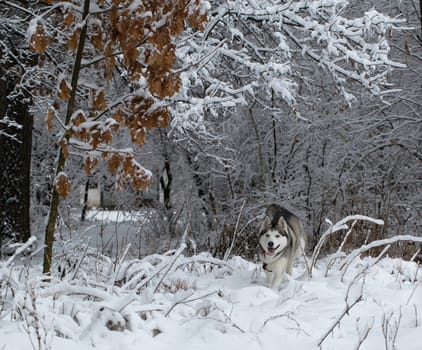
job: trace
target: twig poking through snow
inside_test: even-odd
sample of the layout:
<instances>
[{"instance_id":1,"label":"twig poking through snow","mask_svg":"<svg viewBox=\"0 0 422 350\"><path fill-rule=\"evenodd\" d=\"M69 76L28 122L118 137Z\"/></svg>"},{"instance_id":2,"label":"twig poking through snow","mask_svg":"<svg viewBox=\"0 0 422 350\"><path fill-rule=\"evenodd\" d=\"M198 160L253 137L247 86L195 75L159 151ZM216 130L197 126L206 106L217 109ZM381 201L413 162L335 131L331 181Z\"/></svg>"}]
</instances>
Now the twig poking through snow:
<instances>
[{"instance_id":1,"label":"twig poking through snow","mask_svg":"<svg viewBox=\"0 0 422 350\"><path fill-rule=\"evenodd\" d=\"M195 294L192 292L174 303L165 314L164 316L167 317L176 306L181 304L185 304L187 303L196 301L201 299L206 298L214 294L217 294L221 292L219 290L215 290L213 291L193 298L189 298Z\"/></svg>"},{"instance_id":2,"label":"twig poking through snow","mask_svg":"<svg viewBox=\"0 0 422 350\"><path fill-rule=\"evenodd\" d=\"M267 323L276 319L285 317L286 318L289 320L290 320L295 323L297 328L294 328L299 332L301 332L308 336L310 336L309 333L308 333L301 328L299 322L293 317L292 316L293 313L292 312L288 312L286 313L272 316L266 319L260 329L261 332Z\"/></svg>"},{"instance_id":3,"label":"twig poking through snow","mask_svg":"<svg viewBox=\"0 0 422 350\"><path fill-rule=\"evenodd\" d=\"M367 338L369 334L369 333L372 329L374 324L374 318L372 318L372 320L370 324L366 323L365 324L362 330L360 329L359 324L360 318L357 319L356 327L359 339L358 338L358 342L356 345L353 349L354 350L359 350L359 349L363 343Z\"/></svg>"},{"instance_id":4,"label":"twig poking through snow","mask_svg":"<svg viewBox=\"0 0 422 350\"><path fill-rule=\"evenodd\" d=\"M86 257L89 246L89 244L91 240L91 238L88 238L88 240L86 244L86 246L82 255L78 261L78 262L69 280L72 280L76 278L78 271L85 257Z\"/></svg>"},{"instance_id":5,"label":"twig poking through snow","mask_svg":"<svg viewBox=\"0 0 422 350\"><path fill-rule=\"evenodd\" d=\"M53 333L51 331L53 325L46 325L45 317L37 310L37 297L35 287L28 285L28 289L26 294L20 307L20 311L25 323L23 326L24 330L28 335L31 345L34 350L50 350L53 337Z\"/></svg>"},{"instance_id":6,"label":"twig poking through snow","mask_svg":"<svg viewBox=\"0 0 422 350\"><path fill-rule=\"evenodd\" d=\"M333 332L335 327L340 324L341 321L344 316L348 314L353 307L361 301L363 300L361 295L355 299L350 305L347 302L343 310L339 316L337 317L335 321L329 329L320 339L317 345L320 347L330 333Z\"/></svg>"},{"instance_id":7,"label":"twig poking through snow","mask_svg":"<svg viewBox=\"0 0 422 350\"><path fill-rule=\"evenodd\" d=\"M412 291L407 300L406 305L410 305L409 304L415 293L418 287L419 288L422 284L422 280L420 280L415 286Z\"/></svg>"},{"instance_id":8,"label":"twig poking through snow","mask_svg":"<svg viewBox=\"0 0 422 350\"><path fill-rule=\"evenodd\" d=\"M225 253L223 260L223 261L227 261L231 254L237 237L237 233L241 215L245 204L246 200L243 200L242 206L241 206L239 214L237 220L231 244L229 248Z\"/></svg>"},{"instance_id":9,"label":"twig poking through snow","mask_svg":"<svg viewBox=\"0 0 422 350\"><path fill-rule=\"evenodd\" d=\"M36 237L34 236L33 236L29 238L27 242L24 243L19 245L14 254L8 259L4 265L4 267L9 267L16 257L17 256L23 252L28 248L36 241Z\"/></svg>"},{"instance_id":10,"label":"twig poking through snow","mask_svg":"<svg viewBox=\"0 0 422 350\"><path fill-rule=\"evenodd\" d=\"M363 289L365 282L365 278L363 281L360 288L360 292L358 297L354 299L353 303L349 303L349 293L351 292L351 288L356 281L358 280L359 276L358 274L352 281L348 287L345 299L345 304L346 304L344 308L340 314L333 323L332 325L328 330L320 339L317 345L321 348L322 343L323 343L328 336L330 334L334 331L335 327L340 324L341 321L345 315L349 315L350 310L357 304L362 301L363 301Z\"/></svg>"},{"instance_id":11,"label":"twig poking through snow","mask_svg":"<svg viewBox=\"0 0 422 350\"><path fill-rule=\"evenodd\" d=\"M387 314L384 314L382 321L382 325L381 325L385 343L385 350L395 350L397 349L396 345L395 345L399 329L402 316L402 311L400 306L398 315L394 320L395 313L391 312Z\"/></svg>"},{"instance_id":12,"label":"twig poking through snow","mask_svg":"<svg viewBox=\"0 0 422 350\"><path fill-rule=\"evenodd\" d=\"M367 216L361 215L351 215L353 216L348 216L344 218L335 224L333 225L330 220L326 219L326 221L330 226L323 234L315 247L314 251L312 255L310 270L310 275L312 278L312 270L315 266L322 247L325 242L329 236L335 233L350 228L345 224L349 221L354 221L359 220L368 221L374 223L378 225L382 225L385 223L381 220L375 219ZM352 226L354 226L354 222Z\"/></svg>"},{"instance_id":13,"label":"twig poking through snow","mask_svg":"<svg viewBox=\"0 0 422 350\"><path fill-rule=\"evenodd\" d=\"M183 235L182 242L181 246L177 249L175 253L173 258L167 266L163 274L153 290L153 294L157 292L158 288L164 279L171 269L174 264L178 258L187 247L187 245L185 241L187 234L188 230L188 226L187 226Z\"/></svg>"},{"instance_id":14,"label":"twig poking through snow","mask_svg":"<svg viewBox=\"0 0 422 350\"><path fill-rule=\"evenodd\" d=\"M354 250L348 255L343 263L340 267L339 270L345 269L342 276L344 276L346 270L351 263L356 257L365 252L373 248L385 245L390 245L397 242L402 241L411 241L419 243L422 243L422 237L418 237L409 235L402 235L400 236L395 236L391 238L387 239L377 240L370 243L362 246L359 248Z\"/></svg>"},{"instance_id":15,"label":"twig poking through snow","mask_svg":"<svg viewBox=\"0 0 422 350\"><path fill-rule=\"evenodd\" d=\"M381 252L371 264L369 264L362 272L361 270L361 274L373 267L374 265L378 263L388 250L391 246L391 244L390 244L385 247L384 248ZM350 261L344 270L341 276L340 280L343 282L344 282L344 277L347 269L352 261ZM340 269L344 267L342 265L342 267Z\"/></svg>"}]
</instances>

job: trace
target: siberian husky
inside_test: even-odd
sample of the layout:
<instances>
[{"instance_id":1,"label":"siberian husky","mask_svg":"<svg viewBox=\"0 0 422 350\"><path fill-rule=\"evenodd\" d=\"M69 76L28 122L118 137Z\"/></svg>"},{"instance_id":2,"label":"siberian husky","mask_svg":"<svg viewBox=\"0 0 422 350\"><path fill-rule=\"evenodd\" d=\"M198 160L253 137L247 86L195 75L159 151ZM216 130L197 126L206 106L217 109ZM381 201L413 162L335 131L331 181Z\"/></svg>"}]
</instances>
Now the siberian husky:
<instances>
[{"instance_id":1,"label":"siberian husky","mask_svg":"<svg viewBox=\"0 0 422 350\"><path fill-rule=\"evenodd\" d=\"M299 255L303 254L306 242L306 238L302 224L298 217L287 210L276 204L272 204L266 208L265 218L261 225L259 232L259 257L263 264L263 268L267 276L268 282L271 288L278 289L286 272L291 275L294 261Z\"/></svg>"}]
</instances>

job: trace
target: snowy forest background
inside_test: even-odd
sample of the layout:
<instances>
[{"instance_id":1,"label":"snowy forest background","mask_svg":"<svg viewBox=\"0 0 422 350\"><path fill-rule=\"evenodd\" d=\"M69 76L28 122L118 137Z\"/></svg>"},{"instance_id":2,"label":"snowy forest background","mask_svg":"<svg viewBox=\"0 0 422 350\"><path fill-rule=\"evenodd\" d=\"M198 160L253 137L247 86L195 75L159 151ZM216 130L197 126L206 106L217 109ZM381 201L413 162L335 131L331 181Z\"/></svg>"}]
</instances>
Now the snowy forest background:
<instances>
[{"instance_id":1,"label":"snowy forest background","mask_svg":"<svg viewBox=\"0 0 422 350\"><path fill-rule=\"evenodd\" d=\"M334 220L358 213L384 220L386 224L371 231L372 239L401 234L420 235L421 197L421 132L420 79L421 43L419 2L415 1L343 1L233 2L191 3L203 9L208 6L208 22L187 29L171 39L176 56L169 59L179 84L171 93L154 92L146 61L142 62L144 73L126 72L129 54L117 55L111 69L99 59L110 36L100 32L99 17L91 20L84 54L75 110L83 110L84 125L75 122L71 137L63 131L69 128L62 115L68 104L61 85L65 80L69 86L75 49L67 49L80 27L76 5L57 6L21 1L1 1L1 165L1 248L3 252L11 242L25 240L30 234L43 240L57 166L57 149L65 139L67 156L64 173L71 187L66 191L67 197L60 202L56 235L62 231L81 232L86 189L101 186L104 205L118 210L133 211L150 208L148 222L135 222L134 235L143 245L141 255L175 247L189 222L189 237L196 242L197 249L223 255L237 225L242 238L234 253L250 256L254 243L249 244L265 205L271 202L282 203L304 219L311 249L319 239L327 217ZM118 106L137 112L122 100L141 95L146 99L142 103L158 113L144 118L135 132L129 121L116 135L86 136L74 142L81 130L113 130ZM139 164L143 176L153 175L152 188L143 192L124 185L128 177L106 154L131 153ZM141 62L152 44L146 43L139 47ZM56 6L65 14L64 23L57 24ZM96 166L100 152L105 160ZM106 8L107 3L99 2L100 8Z\"/></svg>"},{"instance_id":2,"label":"snowy forest background","mask_svg":"<svg viewBox=\"0 0 422 350\"><path fill-rule=\"evenodd\" d=\"M212 1L194 0L98 0L44 1L0 0L0 349L92 349L139 348L140 342L152 348L232 348L233 340L247 350L279 346L280 329L286 345L300 349L420 349L421 306L422 142L422 52L421 1L313 0ZM284 205L302 219L308 236L307 261L302 257L296 263L293 280L286 281L278 291L268 290L256 259L256 231L267 205L274 202Z\"/></svg>"}]
</instances>

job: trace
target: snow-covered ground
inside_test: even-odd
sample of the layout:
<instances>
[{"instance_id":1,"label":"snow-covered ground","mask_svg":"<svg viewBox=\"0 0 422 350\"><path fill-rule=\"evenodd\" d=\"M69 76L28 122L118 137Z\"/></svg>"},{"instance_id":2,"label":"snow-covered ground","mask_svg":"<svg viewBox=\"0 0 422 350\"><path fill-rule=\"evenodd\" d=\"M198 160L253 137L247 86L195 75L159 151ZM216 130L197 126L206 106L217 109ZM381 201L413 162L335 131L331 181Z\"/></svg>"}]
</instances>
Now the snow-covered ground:
<instances>
[{"instance_id":1,"label":"snow-covered ground","mask_svg":"<svg viewBox=\"0 0 422 350\"><path fill-rule=\"evenodd\" d=\"M93 221L107 223L114 222L112 223L133 222L144 222L148 220L148 216L151 215L152 210L145 209L142 211L135 211L131 212L116 210L106 210L108 211L103 210L91 209L86 214L86 221Z\"/></svg>"},{"instance_id":2,"label":"snow-covered ground","mask_svg":"<svg viewBox=\"0 0 422 350\"><path fill-rule=\"evenodd\" d=\"M422 350L422 271L416 263L387 258L378 261L374 258L354 259L345 272L340 261L327 257L319 260L310 279L301 274L306 271L303 261L296 265L293 275L303 277L284 282L278 291L267 288L263 272L259 269L257 279L252 279L258 265L235 256L226 262L202 254L192 257L184 256L181 249L167 255L153 255L140 260L111 261L88 250L81 255L81 260L69 268L63 278L49 282L43 281L39 269L3 263L0 267L1 290L0 309L0 350L44 349L77 350L100 349L104 350L175 349L191 350L216 349L293 349L297 350L322 349L385 349Z\"/></svg>"}]
</instances>

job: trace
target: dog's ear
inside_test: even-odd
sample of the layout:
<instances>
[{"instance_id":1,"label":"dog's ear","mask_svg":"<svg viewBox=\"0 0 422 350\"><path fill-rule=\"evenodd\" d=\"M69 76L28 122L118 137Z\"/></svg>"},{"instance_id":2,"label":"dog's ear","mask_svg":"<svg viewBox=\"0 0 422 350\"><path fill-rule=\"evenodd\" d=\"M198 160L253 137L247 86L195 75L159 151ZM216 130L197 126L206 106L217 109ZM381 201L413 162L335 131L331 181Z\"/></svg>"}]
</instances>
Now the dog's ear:
<instances>
[{"instance_id":1,"label":"dog's ear","mask_svg":"<svg viewBox=\"0 0 422 350\"><path fill-rule=\"evenodd\" d=\"M281 232L288 233L288 227L287 223L284 218L285 217L281 216L278 221L277 226L280 231Z\"/></svg>"},{"instance_id":2,"label":"dog's ear","mask_svg":"<svg viewBox=\"0 0 422 350\"><path fill-rule=\"evenodd\" d=\"M271 228L271 220L267 215L261 224L258 232L258 236L260 236L266 231Z\"/></svg>"}]
</instances>

